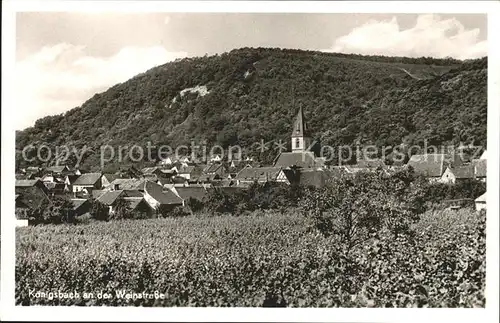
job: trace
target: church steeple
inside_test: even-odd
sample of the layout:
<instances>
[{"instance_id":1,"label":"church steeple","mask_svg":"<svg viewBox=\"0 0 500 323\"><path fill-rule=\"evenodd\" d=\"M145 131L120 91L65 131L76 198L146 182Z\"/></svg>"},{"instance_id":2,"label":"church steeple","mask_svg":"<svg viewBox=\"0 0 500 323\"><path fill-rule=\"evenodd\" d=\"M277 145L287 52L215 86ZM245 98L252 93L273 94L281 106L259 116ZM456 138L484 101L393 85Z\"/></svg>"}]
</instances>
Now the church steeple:
<instances>
[{"instance_id":1,"label":"church steeple","mask_svg":"<svg viewBox=\"0 0 500 323\"><path fill-rule=\"evenodd\" d=\"M308 131L303 113L302 107L300 107L293 126L291 140L292 138L292 152L299 152L306 151L309 145L309 141Z\"/></svg>"}]
</instances>

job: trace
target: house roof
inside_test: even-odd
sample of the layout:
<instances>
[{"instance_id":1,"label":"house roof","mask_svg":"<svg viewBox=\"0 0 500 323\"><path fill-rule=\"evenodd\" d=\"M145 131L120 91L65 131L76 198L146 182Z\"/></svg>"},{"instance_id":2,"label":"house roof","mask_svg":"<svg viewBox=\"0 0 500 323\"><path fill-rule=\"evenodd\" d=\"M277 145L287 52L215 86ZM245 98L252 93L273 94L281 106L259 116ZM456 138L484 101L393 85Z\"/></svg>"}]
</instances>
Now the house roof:
<instances>
[{"instance_id":1,"label":"house roof","mask_svg":"<svg viewBox=\"0 0 500 323\"><path fill-rule=\"evenodd\" d=\"M329 179L333 177L333 175L330 171L326 170L304 170L306 171L301 171L299 175L300 183L301 185L306 186L322 187L326 184Z\"/></svg>"},{"instance_id":2,"label":"house roof","mask_svg":"<svg viewBox=\"0 0 500 323\"><path fill-rule=\"evenodd\" d=\"M100 196L106 192L106 190L92 190L92 197L96 199Z\"/></svg>"},{"instance_id":3,"label":"house roof","mask_svg":"<svg viewBox=\"0 0 500 323\"><path fill-rule=\"evenodd\" d=\"M472 161L472 163L474 166L474 174L476 178L485 178L487 174L487 160L485 159L476 159Z\"/></svg>"},{"instance_id":4,"label":"house roof","mask_svg":"<svg viewBox=\"0 0 500 323\"><path fill-rule=\"evenodd\" d=\"M44 184L47 189L51 190L64 189L65 185L64 183L50 182L45 182Z\"/></svg>"},{"instance_id":5,"label":"house roof","mask_svg":"<svg viewBox=\"0 0 500 323\"><path fill-rule=\"evenodd\" d=\"M486 192L477 198L476 199L475 201L478 202L486 202Z\"/></svg>"},{"instance_id":6,"label":"house roof","mask_svg":"<svg viewBox=\"0 0 500 323\"><path fill-rule=\"evenodd\" d=\"M73 210L76 210L81 207L84 203L88 201L87 199L71 199L71 201L73 205Z\"/></svg>"},{"instance_id":7,"label":"house roof","mask_svg":"<svg viewBox=\"0 0 500 323\"><path fill-rule=\"evenodd\" d=\"M410 159L407 164L408 166L412 166L416 174L419 174L428 177L441 177L445 170L445 160L447 160L448 156L444 154L424 154L422 155L413 155Z\"/></svg>"},{"instance_id":8,"label":"house roof","mask_svg":"<svg viewBox=\"0 0 500 323\"><path fill-rule=\"evenodd\" d=\"M38 179L32 180L27 180L24 179L20 180L16 180L15 185L15 187L32 187L36 185L39 181Z\"/></svg>"},{"instance_id":9,"label":"house roof","mask_svg":"<svg viewBox=\"0 0 500 323\"><path fill-rule=\"evenodd\" d=\"M196 199L201 201L206 197L208 193L206 189L203 187L176 187L175 189L180 197L184 200L186 200L190 198Z\"/></svg>"},{"instance_id":10,"label":"house roof","mask_svg":"<svg viewBox=\"0 0 500 323\"><path fill-rule=\"evenodd\" d=\"M141 168L141 172L144 174L152 174L158 170L160 168L156 167L146 167L142 169Z\"/></svg>"},{"instance_id":11,"label":"house roof","mask_svg":"<svg viewBox=\"0 0 500 323\"><path fill-rule=\"evenodd\" d=\"M69 174L71 175L67 175L66 178L69 179L70 184L74 184L74 183L78 178L81 175L77 175Z\"/></svg>"},{"instance_id":12,"label":"house roof","mask_svg":"<svg viewBox=\"0 0 500 323\"><path fill-rule=\"evenodd\" d=\"M74 185L93 185L98 182L102 175L101 173L85 173L87 174L83 174L78 177L73 184Z\"/></svg>"},{"instance_id":13,"label":"house roof","mask_svg":"<svg viewBox=\"0 0 500 323\"><path fill-rule=\"evenodd\" d=\"M123 198L127 203L128 201L129 206L132 211L136 209L144 199L143 197L123 197Z\"/></svg>"},{"instance_id":14,"label":"house roof","mask_svg":"<svg viewBox=\"0 0 500 323\"><path fill-rule=\"evenodd\" d=\"M103 177L105 177L109 183L113 182L115 179L119 178L118 175L114 174L103 174Z\"/></svg>"},{"instance_id":15,"label":"house roof","mask_svg":"<svg viewBox=\"0 0 500 323\"><path fill-rule=\"evenodd\" d=\"M195 170L195 166L183 166L179 171L180 174L189 174L193 172Z\"/></svg>"},{"instance_id":16,"label":"house roof","mask_svg":"<svg viewBox=\"0 0 500 323\"><path fill-rule=\"evenodd\" d=\"M472 178L474 177L474 166L472 165L465 165L467 166L463 166L450 169L455 176L455 177L459 179Z\"/></svg>"},{"instance_id":17,"label":"house roof","mask_svg":"<svg viewBox=\"0 0 500 323\"><path fill-rule=\"evenodd\" d=\"M352 165L352 167L357 168L373 168L384 167L386 166L383 160L379 159L374 159L372 160L358 160L356 165Z\"/></svg>"},{"instance_id":18,"label":"house roof","mask_svg":"<svg viewBox=\"0 0 500 323\"><path fill-rule=\"evenodd\" d=\"M281 170L281 167L245 167L234 177L238 180L264 181L271 180L275 180Z\"/></svg>"},{"instance_id":19,"label":"house roof","mask_svg":"<svg viewBox=\"0 0 500 323\"><path fill-rule=\"evenodd\" d=\"M198 181L203 182L212 181L222 178L217 174L203 174L205 175L200 175L197 180Z\"/></svg>"},{"instance_id":20,"label":"house roof","mask_svg":"<svg viewBox=\"0 0 500 323\"><path fill-rule=\"evenodd\" d=\"M161 204L171 205L174 204L182 204L182 199L169 190L163 190L162 186L156 183L149 181L145 181L145 190L150 196Z\"/></svg>"},{"instance_id":21,"label":"house roof","mask_svg":"<svg viewBox=\"0 0 500 323\"><path fill-rule=\"evenodd\" d=\"M122 195L123 191L121 190L117 190L115 191L108 191L98 197L97 200L106 205L111 205L115 203L118 198Z\"/></svg>"},{"instance_id":22,"label":"house roof","mask_svg":"<svg viewBox=\"0 0 500 323\"><path fill-rule=\"evenodd\" d=\"M208 174L214 173L222 167L223 167L223 164L211 164L209 165L203 169L203 173Z\"/></svg>"},{"instance_id":23,"label":"house roof","mask_svg":"<svg viewBox=\"0 0 500 323\"><path fill-rule=\"evenodd\" d=\"M110 187L112 188L116 185L118 185L118 189L123 190L140 190L144 188L145 179L137 179L133 178L129 179L117 178L110 183Z\"/></svg>"},{"instance_id":24,"label":"house roof","mask_svg":"<svg viewBox=\"0 0 500 323\"><path fill-rule=\"evenodd\" d=\"M283 152L279 154L276 158L274 163L274 167L280 167L285 168L294 166L299 167L306 168L319 167L323 167L325 160L321 158L316 158L313 152L306 151L304 152Z\"/></svg>"},{"instance_id":25,"label":"house roof","mask_svg":"<svg viewBox=\"0 0 500 323\"><path fill-rule=\"evenodd\" d=\"M175 177L171 178L171 182L174 183L184 183L188 181L185 177L179 176L173 176Z\"/></svg>"},{"instance_id":26,"label":"house roof","mask_svg":"<svg viewBox=\"0 0 500 323\"><path fill-rule=\"evenodd\" d=\"M59 173L60 173L66 170L70 170L69 169L66 165L61 165L63 166L52 166L47 168L46 171L50 172Z\"/></svg>"}]
</instances>

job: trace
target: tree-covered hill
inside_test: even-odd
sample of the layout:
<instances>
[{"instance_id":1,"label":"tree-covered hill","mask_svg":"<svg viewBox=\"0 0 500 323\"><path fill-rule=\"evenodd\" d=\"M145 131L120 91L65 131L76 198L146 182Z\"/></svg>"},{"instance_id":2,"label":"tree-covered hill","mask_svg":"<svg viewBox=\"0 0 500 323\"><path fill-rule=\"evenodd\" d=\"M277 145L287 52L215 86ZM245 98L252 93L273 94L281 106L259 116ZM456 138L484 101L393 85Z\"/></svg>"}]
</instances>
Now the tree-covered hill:
<instances>
[{"instance_id":1,"label":"tree-covered hill","mask_svg":"<svg viewBox=\"0 0 500 323\"><path fill-rule=\"evenodd\" d=\"M176 146L206 140L208 144L237 145L248 148L257 141L283 140L288 143L293 119L299 107L303 107L306 119L314 139L328 145L354 145L358 142L381 145L422 144L426 139L435 144L447 145L462 142L486 145L486 94L487 58L463 62L451 59L409 58L352 55L309 51L259 48L242 48L220 55L181 59L149 70L90 98L82 105L63 114L39 119L34 126L17 133L16 144L18 151L29 144L47 143L53 147L62 145L98 147L103 144L118 145L147 144ZM98 153L88 153L82 167L98 166ZM268 162L275 156L274 150L259 157ZM18 157L18 166L23 164Z\"/></svg>"}]
</instances>

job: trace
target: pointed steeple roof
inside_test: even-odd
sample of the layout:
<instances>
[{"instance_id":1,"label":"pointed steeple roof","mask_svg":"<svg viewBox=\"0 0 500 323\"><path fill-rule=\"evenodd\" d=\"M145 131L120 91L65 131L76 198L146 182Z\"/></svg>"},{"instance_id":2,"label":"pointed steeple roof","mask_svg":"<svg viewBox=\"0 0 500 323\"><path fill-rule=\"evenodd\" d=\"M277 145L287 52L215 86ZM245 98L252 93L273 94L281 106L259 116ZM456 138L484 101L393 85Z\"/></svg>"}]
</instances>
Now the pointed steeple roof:
<instances>
[{"instance_id":1,"label":"pointed steeple roof","mask_svg":"<svg viewBox=\"0 0 500 323\"><path fill-rule=\"evenodd\" d=\"M305 120L303 113L302 107L300 107L294 123L292 133L292 137L299 137L308 136L308 130L304 120Z\"/></svg>"}]
</instances>

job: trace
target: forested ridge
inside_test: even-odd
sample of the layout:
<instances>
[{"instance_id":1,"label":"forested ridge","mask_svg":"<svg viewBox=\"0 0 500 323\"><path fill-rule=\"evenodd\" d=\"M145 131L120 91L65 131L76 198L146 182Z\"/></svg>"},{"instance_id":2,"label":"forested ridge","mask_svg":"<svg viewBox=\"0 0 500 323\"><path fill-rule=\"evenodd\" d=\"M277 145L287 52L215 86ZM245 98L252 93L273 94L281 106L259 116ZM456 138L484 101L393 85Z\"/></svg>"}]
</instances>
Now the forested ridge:
<instances>
[{"instance_id":1,"label":"forested ridge","mask_svg":"<svg viewBox=\"0 0 500 323\"><path fill-rule=\"evenodd\" d=\"M291 125L298 109L302 107L313 138L322 144L336 147L341 145L374 144L381 146L405 144L422 146L425 140L434 145L486 144L487 86L487 58L465 61L449 59L383 57L265 48L243 48L219 55L182 59L153 68L90 98L81 106L60 115L39 119L34 126L16 133L17 165L23 165L19 152L25 145L46 143L52 147L67 145L78 147L85 145L95 148L94 152L86 153L82 168L92 168L99 164L98 147L104 144L121 145L145 144L178 146L206 140L208 145L218 144L223 146L238 145L249 148L254 142L283 140L289 144ZM270 162L277 152L271 150L258 157L264 162Z\"/></svg>"}]
</instances>

